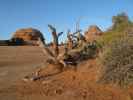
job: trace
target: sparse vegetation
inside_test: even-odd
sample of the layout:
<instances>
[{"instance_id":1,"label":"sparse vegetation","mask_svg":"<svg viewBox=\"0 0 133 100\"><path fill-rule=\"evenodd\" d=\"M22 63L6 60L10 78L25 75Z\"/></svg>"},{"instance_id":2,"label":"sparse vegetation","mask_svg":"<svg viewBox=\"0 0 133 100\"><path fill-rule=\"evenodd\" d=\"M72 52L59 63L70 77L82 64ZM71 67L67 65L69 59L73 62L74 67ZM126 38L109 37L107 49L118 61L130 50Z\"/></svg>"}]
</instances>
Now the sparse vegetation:
<instances>
[{"instance_id":1,"label":"sparse vegetation","mask_svg":"<svg viewBox=\"0 0 133 100\"><path fill-rule=\"evenodd\" d=\"M103 74L100 80L105 83L111 83L116 84L122 86L126 86L132 84L133 84L133 37L127 37L129 36L121 38L118 40L116 40L112 42L113 43L108 46L106 46L106 48L102 56L101 55L101 60L104 67L103 68L103 72L102 72Z\"/></svg>"},{"instance_id":2,"label":"sparse vegetation","mask_svg":"<svg viewBox=\"0 0 133 100\"><path fill-rule=\"evenodd\" d=\"M102 76L100 80L102 82L107 83L111 83L116 84L122 86L126 86L132 84L133 84L133 37L131 36L132 32L131 29L133 28L131 23L132 23L125 14L121 13L123 14L118 14L118 16L113 17L114 25L113 23L112 29L106 32L106 35L102 37L102 40L104 44L102 44L103 46L103 51L101 55L100 60L102 64L103 68L102 71Z\"/></svg>"},{"instance_id":3,"label":"sparse vegetation","mask_svg":"<svg viewBox=\"0 0 133 100\"><path fill-rule=\"evenodd\" d=\"M128 17L125 13L121 13L115 16L113 16L112 20L113 24L108 30L103 33L105 34L101 36L98 40L99 44L101 44L101 46L105 46L106 45L111 44L111 42L125 36L125 33L129 34L132 33L133 27L133 23Z\"/></svg>"}]
</instances>

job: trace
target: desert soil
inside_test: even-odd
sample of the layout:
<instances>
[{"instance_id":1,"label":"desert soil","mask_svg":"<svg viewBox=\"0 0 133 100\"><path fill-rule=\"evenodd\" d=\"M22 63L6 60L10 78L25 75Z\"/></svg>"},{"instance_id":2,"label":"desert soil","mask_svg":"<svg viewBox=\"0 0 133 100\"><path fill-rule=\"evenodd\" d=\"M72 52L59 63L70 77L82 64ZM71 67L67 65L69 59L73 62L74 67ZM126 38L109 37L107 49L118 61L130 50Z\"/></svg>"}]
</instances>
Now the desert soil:
<instances>
[{"instance_id":1,"label":"desert soil","mask_svg":"<svg viewBox=\"0 0 133 100\"><path fill-rule=\"evenodd\" d=\"M77 66L77 71L73 68L68 69L61 73L38 80L39 81L31 82L32 81L25 82L22 80L25 76L30 74L36 70L39 67L45 66L45 68L50 68L50 66L46 66L45 62L46 56L44 56L41 50L37 47L30 47L26 46L16 47L1 46L0 49L0 100L131 100L132 98L131 99L130 92L132 95L132 90L128 91L127 90L114 85L101 84L97 82L100 75L100 66L97 65L95 59L82 62ZM41 73L43 76L43 71L45 74L45 70L44 69Z\"/></svg>"},{"instance_id":2,"label":"desert soil","mask_svg":"<svg viewBox=\"0 0 133 100\"><path fill-rule=\"evenodd\" d=\"M15 100L15 96L13 92L11 91L14 89L14 85L15 85L17 80L21 80L24 76L32 72L36 67L41 66L41 64L43 64L45 57L42 53L42 52L38 47L34 47L22 46L23 47L15 46L0 46L0 100Z\"/></svg>"}]
</instances>

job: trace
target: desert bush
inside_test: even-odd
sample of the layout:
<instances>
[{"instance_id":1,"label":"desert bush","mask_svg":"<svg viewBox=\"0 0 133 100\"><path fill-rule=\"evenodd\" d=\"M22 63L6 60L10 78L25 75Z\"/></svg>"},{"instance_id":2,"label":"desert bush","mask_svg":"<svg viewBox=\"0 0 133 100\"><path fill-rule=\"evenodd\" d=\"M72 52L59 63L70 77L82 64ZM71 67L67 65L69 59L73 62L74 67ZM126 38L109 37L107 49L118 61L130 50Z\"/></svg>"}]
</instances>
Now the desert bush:
<instances>
[{"instance_id":1,"label":"desert bush","mask_svg":"<svg viewBox=\"0 0 133 100\"><path fill-rule=\"evenodd\" d=\"M112 20L113 24L108 30L103 33L105 34L101 36L98 40L99 43L103 46L110 44L110 43L116 39L120 38L126 35L124 34L128 32L129 33L133 33L133 23L125 13L121 13L117 15L112 17Z\"/></svg>"},{"instance_id":2,"label":"desert bush","mask_svg":"<svg viewBox=\"0 0 133 100\"><path fill-rule=\"evenodd\" d=\"M112 17L112 20L113 24L111 28L111 30L113 30L121 32L121 31L125 30L126 27L129 26L131 21L130 20L127 14L122 12L122 13L117 14L117 15Z\"/></svg>"},{"instance_id":3,"label":"desert bush","mask_svg":"<svg viewBox=\"0 0 133 100\"><path fill-rule=\"evenodd\" d=\"M92 42L87 42L89 43L85 42L82 41L82 45L77 47L78 48L75 48L67 52L68 53L64 55L64 60L67 64L67 62L74 64L77 63L77 64L81 61L83 61L89 59L95 58L98 52L98 46L96 41Z\"/></svg>"},{"instance_id":4,"label":"desert bush","mask_svg":"<svg viewBox=\"0 0 133 100\"><path fill-rule=\"evenodd\" d=\"M94 58L96 56L98 47L97 42L93 41L95 42L86 43L86 44L82 50L81 53L84 58Z\"/></svg>"},{"instance_id":5,"label":"desert bush","mask_svg":"<svg viewBox=\"0 0 133 100\"><path fill-rule=\"evenodd\" d=\"M100 61L103 67L102 68L102 75L100 79L99 80L100 82L107 83L111 83L116 84L122 86L126 86L132 84L133 84L133 37L125 36L126 37L122 37L113 41L110 45L106 46L105 47L103 52L100 57Z\"/></svg>"}]
</instances>

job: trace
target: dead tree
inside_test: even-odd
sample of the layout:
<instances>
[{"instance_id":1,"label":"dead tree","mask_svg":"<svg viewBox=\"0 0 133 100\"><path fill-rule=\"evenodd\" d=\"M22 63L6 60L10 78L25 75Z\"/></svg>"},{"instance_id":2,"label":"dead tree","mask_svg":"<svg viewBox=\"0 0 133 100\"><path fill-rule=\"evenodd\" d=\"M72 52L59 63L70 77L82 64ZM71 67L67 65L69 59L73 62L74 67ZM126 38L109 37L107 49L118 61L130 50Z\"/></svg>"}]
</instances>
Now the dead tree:
<instances>
[{"instance_id":1,"label":"dead tree","mask_svg":"<svg viewBox=\"0 0 133 100\"><path fill-rule=\"evenodd\" d=\"M38 45L41 47L44 54L47 55L48 60L49 59L53 59L54 61L54 57L55 57L53 53L49 48L50 47L46 47L48 46L44 43L46 42L43 42L39 37L38 39Z\"/></svg>"},{"instance_id":2,"label":"dead tree","mask_svg":"<svg viewBox=\"0 0 133 100\"><path fill-rule=\"evenodd\" d=\"M58 44L59 40L58 42L59 37L64 33L62 32L58 33L57 35L56 30L52 25L48 25L49 28L52 34L53 40L52 44L53 42L53 46L54 50L50 50L50 49L43 41L42 42L40 38L38 42L40 43L38 43L41 48L42 46L42 49L45 55L47 55L48 60L47 58L47 60L50 64L50 62L53 63L58 64L59 63L63 63L63 60L62 62L60 58L59 55L60 57L59 52L59 42Z\"/></svg>"},{"instance_id":3,"label":"dead tree","mask_svg":"<svg viewBox=\"0 0 133 100\"><path fill-rule=\"evenodd\" d=\"M67 47L68 49L72 49L73 47L73 41L72 37L70 33L70 30L68 30L67 34L68 44L67 42Z\"/></svg>"},{"instance_id":4,"label":"dead tree","mask_svg":"<svg viewBox=\"0 0 133 100\"><path fill-rule=\"evenodd\" d=\"M56 30L52 25L48 25L49 28L52 34L53 40L54 54L56 58L58 57L59 53L59 45L58 40L59 36L60 36L64 33L62 32L61 32L57 34Z\"/></svg>"},{"instance_id":5,"label":"dead tree","mask_svg":"<svg viewBox=\"0 0 133 100\"><path fill-rule=\"evenodd\" d=\"M57 70L57 72L62 72L63 68L65 65L64 61L60 59L59 59L58 55L59 57L59 47L58 40L59 36L60 36L64 33L62 32L58 33L57 35L56 30L52 25L48 25L49 28L52 34L53 38L54 52L51 50L50 49L45 43L45 41L42 41L40 37L38 40L38 44L42 49L43 52L46 57L47 55L47 63L51 64L55 64L53 66L55 70L56 68ZM39 69L35 72L35 77L30 78L33 80L37 80L41 78L43 76L39 76L39 72L40 73L42 69L41 68ZM46 73L49 75L52 75L54 72L54 70L53 71L53 72Z\"/></svg>"},{"instance_id":6,"label":"dead tree","mask_svg":"<svg viewBox=\"0 0 133 100\"><path fill-rule=\"evenodd\" d=\"M59 42L58 44L59 40L59 35L60 37L63 33L64 32L57 33L56 31L56 27L55 29L52 25L48 25L49 28L52 34L53 40L53 45L54 51L50 50L49 47L45 46L47 45L40 41L40 45L43 45L40 47L43 47L43 52L48 55L49 55L48 58L49 56L48 60L49 58L51 62L51 59L53 63L54 62L56 64L60 63L64 65L65 66L66 66L65 62L67 62L67 59L64 63L64 59L66 59L65 56L66 55L68 55L69 52L74 51L81 51L77 49L82 49L80 48L82 47L78 48L80 39L82 42L83 38L81 32L80 34L81 30L79 30L71 34L70 35L70 31L69 30L67 34L68 36L68 41L72 43L68 44L70 43L65 43L70 45L68 46L71 46L71 50L68 50L69 47L66 47L69 45L65 45L65 53L60 53L59 50ZM83 46L81 42L80 44ZM73 46L78 45L75 47ZM71 53L69 54L70 56L71 54Z\"/></svg>"}]
</instances>

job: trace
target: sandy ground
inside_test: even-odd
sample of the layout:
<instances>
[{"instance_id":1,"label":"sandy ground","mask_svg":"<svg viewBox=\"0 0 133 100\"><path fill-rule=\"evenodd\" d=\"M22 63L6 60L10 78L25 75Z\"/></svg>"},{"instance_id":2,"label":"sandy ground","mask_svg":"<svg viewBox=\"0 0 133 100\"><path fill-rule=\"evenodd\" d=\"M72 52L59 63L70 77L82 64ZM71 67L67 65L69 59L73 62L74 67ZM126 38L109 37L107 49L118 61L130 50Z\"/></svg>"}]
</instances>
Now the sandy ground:
<instances>
[{"instance_id":1,"label":"sandy ground","mask_svg":"<svg viewBox=\"0 0 133 100\"><path fill-rule=\"evenodd\" d=\"M25 46L21 47L13 46L7 47L9 46L0 46L0 100L15 100L14 97L14 96L10 90L12 90L13 86L15 85L17 80L21 80L24 76L30 73L37 67L41 66L41 64L43 64L45 57L42 52L38 47L32 47Z\"/></svg>"},{"instance_id":2,"label":"sandy ground","mask_svg":"<svg viewBox=\"0 0 133 100\"><path fill-rule=\"evenodd\" d=\"M23 77L30 74L35 71L38 67L46 66L45 61L46 56L44 56L41 50L37 47L30 47L26 46L22 47L2 47L1 45L0 50L0 100L132 100L131 95L132 97L133 92L131 87L129 92L126 90L116 86L112 85L101 84L97 83L97 81L100 75L100 67L96 65L96 60L90 60L82 62L78 65L77 70L71 69L71 68L61 73L33 82L26 82L22 81ZM43 75L45 72L45 70L42 70L41 74ZM45 67L48 71L51 66L47 66L49 67Z\"/></svg>"}]
</instances>

